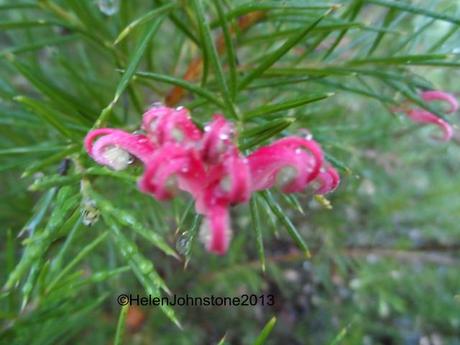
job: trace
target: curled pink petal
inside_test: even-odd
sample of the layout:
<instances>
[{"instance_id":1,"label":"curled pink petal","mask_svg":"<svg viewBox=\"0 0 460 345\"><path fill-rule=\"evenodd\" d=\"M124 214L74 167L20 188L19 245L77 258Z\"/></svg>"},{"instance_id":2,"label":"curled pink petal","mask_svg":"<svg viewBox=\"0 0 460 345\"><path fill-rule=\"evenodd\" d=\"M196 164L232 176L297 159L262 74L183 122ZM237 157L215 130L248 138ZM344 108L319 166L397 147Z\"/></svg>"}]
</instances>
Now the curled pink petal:
<instances>
[{"instance_id":1,"label":"curled pink petal","mask_svg":"<svg viewBox=\"0 0 460 345\"><path fill-rule=\"evenodd\" d=\"M139 134L132 134L121 130L108 128L102 128L90 131L84 140L84 146L90 156L99 164L108 166L116 170L120 170L125 168L132 162L133 156L139 159L145 164L148 160L151 154L155 151L155 147L148 139L145 135Z\"/></svg>"},{"instance_id":2,"label":"curled pink petal","mask_svg":"<svg viewBox=\"0 0 460 345\"><path fill-rule=\"evenodd\" d=\"M202 142L202 157L205 162L212 163L217 163L224 153L234 146L233 142L234 130L233 125L229 122L221 115L218 114L213 117L213 121L205 126L205 133Z\"/></svg>"},{"instance_id":3,"label":"curled pink petal","mask_svg":"<svg viewBox=\"0 0 460 345\"><path fill-rule=\"evenodd\" d=\"M317 194L326 194L336 189L338 186L340 182L340 177L337 171L332 166L328 166L324 169L321 170L319 174L315 180L316 181L320 183L319 188L314 192Z\"/></svg>"},{"instance_id":4,"label":"curled pink petal","mask_svg":"<svg viewBox=\"0 0 460 345\"><path fill-rule=\"evenodd\" d=\"M443 134L442 141L448 141L452 138L453 132L451 125L442 119L435 115L427 111L419 109L411 109L406 112L408 117L415 122L429 124L433 124L437 126L442 130Z\"/></svg>"},{"instance_id":5,"label":"curled pink petal","mask_svg":"<svg viewBox=\"0 0 460 345\"><path fill-rule=\"evenodd\" d=\"M138 183L140 190L146 193L151 194L159 200L166 200L172 197L177 189L180 189L190 193L196 198L200 197L201 192L206 181L206 173L195 151L191 150L177 144L170 143L164 145L158 149L147 164L145 171Z\"/></svg>"},{"instance_id":6,"label":"curled pink petal","mask_svg":"<svg viewBox=\"0 0 460 345\"><path fill-rule=\"evenodd\" d=\"M235 147L233 152L224 156L221 163L210 167L207 180L208 180L208 196L210 198L209 193L213 193L213 198L217 198L232 204L245 202L249 200L251 191L250 184L250 172L248 163L246 159L240 155Z\"/></svg>"},{"instance_id":7,"label":"curled pink petal","mask_svg":"<svg viewBox=\"0 0 460 345\"><path fill-rule=\"evenodd\" d=\"M200 237L208 251L220 255L225 254L228 249L232 232L230 226L229 215L229 211L227 207L224 207L217 205L208 211L204 219L200 231Z\"/></svg>"},{"instance_id":8,"label":"curled pink petal","mask_svg":"<svg viewBox=\"0 0 460 345\"><path fill-rule=\"evenodd\" d=\"M296 137L289 137L276 141L270 145L259 148L248 157L252 183L252 190L260 190L270 188L276 184L280 185L283 192L289 193L302 191L307 185L311 181L318 176L321 167L323 163L323 154L319 145L312 140Z\"/></svg>"},{"instance_id":9,"label":"curled pink petal","mask_svg":"<svg viewBox=\"0 0 460 345\"><path fill-rule=\"evenodd\" d=\"M180 107L175 109L163 106L156 106L149 109L143 116L142 129L147 132L150 137L160 145L169 142L181 142L186 143L200 140L201 136L201 132L192 121L189 112L186 108Z\"/></svg>"},{"instance_id":10,"label":"curled pink petal","mask_svg":"<svg viewBox=\"0 0 460 345\"><path fill-rule=\"evenodd\" d=\"M443 101L447 102L450 106L450 109L446 111L448 112L446 113L453 113L457 111L459 107L458 101L456 99L452 94L442 91L435 90L431 91L425 91L421 93L421 95L422 99L429 102L438 100L439 101Z\"/></svg>"}]
</instances>

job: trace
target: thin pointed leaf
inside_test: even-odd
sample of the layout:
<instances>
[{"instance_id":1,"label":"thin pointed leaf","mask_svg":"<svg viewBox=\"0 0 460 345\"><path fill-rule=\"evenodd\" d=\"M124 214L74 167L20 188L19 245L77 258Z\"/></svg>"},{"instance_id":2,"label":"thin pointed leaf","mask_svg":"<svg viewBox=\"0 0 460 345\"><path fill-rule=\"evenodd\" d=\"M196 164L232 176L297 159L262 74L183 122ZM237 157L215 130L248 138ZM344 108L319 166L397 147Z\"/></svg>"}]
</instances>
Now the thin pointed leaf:
<instances>
[{"instance_id":1,"label":"thin pointed leaf","mask_svg":"<svg viewBox=\"0 0 460 345\"><path fill-rule=\"evenodd\" d=\"M227 57L229 69L229 88L232 101L236 97L237 81L238 76L237 73L237 65L236 67L237 58L234 45L233 44L230 32L229 25L226 20L225 15L224 9L221 3L221 0L216 0L214 3L218 14L220 26L222 27L223 35L225 46L225 50L227 54Z\"/></svg>"},{"instance_id":2,"label":"thin pointed leaf","mask_svg":"<svg viewBox=\"0 0 460 345\"><path fill-rule=\"evenodd\" d=\"M203 5L202 0L193 0L193 2L197 16L198 24L201 29L203 37L203 42L205 50L202 54L208 56L213 67L219 86L221 92L226 106L226 109L232 117L236 118L238 117L233 103L230 94L227 84L222 66L220 62L219 55L212 36L211 30L207 21Z\"/></svg>"},{"instance_id":3,"label":"thin pointed leaf","mask_svg":"<svg viewBox=\"0 0 460 345\"><path fill-rule=\"evenodd\" d=\"M153 10L147 12L133 21L123 29L115 40L113 44L116 45L118 44L135 29L140 26L161 15L165 14L169 12L173 9L177 7L177 4L173 3L169 3Z\"/></svg>"},{"instance_id":4,"label":"thin pointed leaf","mask_svg":"<svg viewBox=\"0 0 460 345\"><path fill-rule=\"evenodd\" d=\"M379 5L396 9L409 12L415 14L422 15L441 20L453 23L453 24L460 25L460 18L455 17L429 10L425 8L419 7L406 2L391 0L367 0L368 3Z\"/></svg>"},{"instance_id":5,"label":"thin pointed leaf","mask_svg":"<svg viewBox=\"0 0 460 345\"><path fill-rule=\"evenodd\" d=\"M109 214L121 225L129 227L140 235L145 239L157 247L166 254L178 258L177 254L164 240L164 239L152 230L147 228L138 221L136 219L130 212L120 209L115 208L111 203L97 196L98 200L97 202L102 211Z\"/></svg>"},{"instance_id":6,"label":"thin pointed leaf","mask_svg":"<svg viewBox=\"0 0 460 345\"><path fill-rule=\"evenodd\" d=\"M199 86L189 82L182 79L177 78L162 74L147 72L141 71L143 72L137 72L136 76L154 80L178 86L198 95L206 99L220 107L225 107L224 103L213 93Z\"/></svg>"},{"instance_id":7,"label":"thin pointed leaf","mask_svg":"<svg viewBox=\"0 0 460 345\"><path fill-rule=\"evenodd\" d=\"M265 344L265 343L273 329L275 325L277 320L275 316L271 318L264 327L259 335L253 344L254 345L261 345Z\"/></svg>"},{"instance_id":8,"label":"thin pointed leaf","mask_svg":"<svg viewBox=\"0 0 460 345\"><path fill-rule=\"evenodd\" d=\"M291 237L302 251L307 258L311 257L311 255L307 245L298 231L289 218L282 209L278 203L273 197L272 193L269 191L264 191L260 193L269 207L279 220L285 227Z\"/></svg>"},{"instance_id":9,"label":"thin pointed leaf","mask_svg":"<svg viewBox=\"0 0 460 345\"><path fill-rule=\"evenodd\" d=\"M136 70L140 63L146 49L149 43L160 26L162 22L163 18L159 18L145 31L143 36L140 41L133 53L128 65L121 78L117 85L113 99L110 103L101 113L95 124L95 127L99 127L108 119L112 112L113 107L117 102L124 91L128 86L132 78L135 74Z\"/></svg>"},{"instance_id":10,"label":"thin pointed leaf","mask_svg":"<svg viewBox=\"0 0 460 345\"><path fill-rule=\"evenodd\" d=\"M257 249L261 266L263 272L265 272L265 258L263 240L262 230L260 224L260 218L258 207L259 207L258 202L258 195L256 194L251 198L250 205L250 212L251 214L252 226L255 230Z\"/></svg>"},{"instance_id":11,"label":"thin pointed leaf","mask_svg":"<svg viewBox=\"0 0 460 345\"><path fill-rule=\"evenodd\" d=\"M127 317L130 305L129 304L122 306L120 309L120 314L118 319L116 332L115 334L114 345L121 345L122 343L123 338L125 330L126 322Z\"/></svg>"},{"instance_id":12,"label":"thin pointed leaf","mask_svg":"<svg viewBox=\"0 0 460 345\"><path fill-rule=\"evenodd\" d=\"M297 33L291 37L279 48L274 52L268 56L263 59L263 61L248 74L247 74L239 84L238 87L240 90L249 84L256 78L262 74L275 63L281 58L294 46L298 43L320 23L332 10L332 8L322 15L312 23L310 23L302 30Z\"/></svg>"},{"instance_id":13,"label":"thin pointed leaf","mask_svg":"<svg viewBox=\"0 0 460 345\"><path fill-rule=\"evenodd\" d=\"M108 232L104 232L90 243L83 248L79 252L71 261L67 266L60 270L58 275L51 281L47 287L47 292L52 291L55 285L67 274L84 258L92 251L101 243L107 238Z\"/></svg>"},{"instance_id":14,"label":"thin pointed leaf","mask_svg":"<svg viewBox=\"0 0 460 345\"><path fill-rule=\"evenodd\" d=\"M282 103L265 105L245 113L243 118L246 120L251 119L255 117L260 117L269 114L285 110L293 109L293 108L302 106L306 104L319 101L325 99L334 95L334 93L327 93L320 95L309 95L305 97L301 98L292 99Z\"/></svg>"}]
</instances>

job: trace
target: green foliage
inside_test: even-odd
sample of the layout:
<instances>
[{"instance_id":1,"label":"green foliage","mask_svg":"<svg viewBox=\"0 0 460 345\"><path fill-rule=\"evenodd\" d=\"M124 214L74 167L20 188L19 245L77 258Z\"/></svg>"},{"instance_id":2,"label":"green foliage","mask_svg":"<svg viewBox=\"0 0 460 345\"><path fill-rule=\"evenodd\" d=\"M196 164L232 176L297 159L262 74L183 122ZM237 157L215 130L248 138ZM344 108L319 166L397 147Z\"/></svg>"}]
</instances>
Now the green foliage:
<instances>
[{"instance_id":1,"label":"green foliage","mask_svg":"<svg viewBox=\"0 0 460 345\"><path fill-rule=\"evenodd\" d=\"M119 9L109 7L113 0L48 0L22 1L0 0L0 105L1 243L0 342L7 344L200 344L458 344L460 279L458 269L460 192L458 134L449 145L430 139L433 128L416 126L406 118L394 116L391 110L406 102L443 116L442 108L426 104L419 96L420 89L445 89L458 95L460 5L454 0L352 0L330 1L290 0L283 1L215 0L170 1L122 0ZM97 166L85 153L81 143L89 129L106 125L136 131L142 113L152 102L170 100L177 90L185 92L178 103L192 110L193 121L201 127L216 111L235 121L239 132L238 145L245 153L277 138L308 128L342 176L342 185L328 199L314 198L311 192L286 196L274 190L256 194L249 203L232 209L234 235L229 253L222 258L206 253L199 240L200 216L194 213L192 201L184 195L162 204L136 190L136 181L142 170L135 165L120 173ZM116 298L120 293L161 296L175 295L206 296L274 295L275 304L250 307L143 307L135 310L117 305ZM445 119L458 125L458 114ZM134 311L143 317L133 326ZM200 62L186 79L195 60Z\"/></svg>"}]
</instances>

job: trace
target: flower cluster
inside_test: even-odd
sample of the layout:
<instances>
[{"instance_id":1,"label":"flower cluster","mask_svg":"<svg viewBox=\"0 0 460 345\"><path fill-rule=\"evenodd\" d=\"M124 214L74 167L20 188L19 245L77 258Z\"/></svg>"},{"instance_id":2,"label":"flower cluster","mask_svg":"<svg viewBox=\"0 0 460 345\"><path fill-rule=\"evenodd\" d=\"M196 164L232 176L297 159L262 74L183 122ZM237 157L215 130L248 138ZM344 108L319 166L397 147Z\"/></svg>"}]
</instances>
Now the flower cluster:
<instances>
[{"instance_id":1,"label":"flower cluster","mask_svg":"<svg viewBox=\"0 0 460 345\"><path fill-rule=\"evenodd\" d=\"M142 126L142 134L126 132L118 129L102 128L93 130L85 137L85 147L90 156L98 163L116 170L124 169L137 158L144 164L144 172L138 182L139 189L159 200L166 200L171 198L180 190L190 193L195 200L196 211L205 217L202 227L206 248L213 253L222 254L227 250L231 235L229 215L230 206L249 201L252 192L278 186L283 193L291 193L303 191L308 185L314 185L316 194L324 194L333 190L338 186L340 179L336 170L325 161L320 145L310 137L291 136L276 141L266 146L261 147L246 157L241 153L235 143L235 128L221 115L215 115L202 131L193 123L187 109L182 107L174 109L163 106L154 106L143 115Z\"/></svg>"},{"instance_id":2,"label":"flower cluster","mask_svg":"<svg viewBox=\"0 0 460 345\"><path fill-rule=\"evenodd\" d=\"M437 126L443 131L442 141L448 141L452 138L453 132L451 125L447 122L434 114L426 110L419 108L410 108L406 109L401 109L412 121L420 123L433 124ZM441 91L423 91L420 96L425 102L441 101L445 102L450 105L446 112L449 114L457 111L459 107L458 103L454 96L448 93Z\"/></svg>"}]
</instances>

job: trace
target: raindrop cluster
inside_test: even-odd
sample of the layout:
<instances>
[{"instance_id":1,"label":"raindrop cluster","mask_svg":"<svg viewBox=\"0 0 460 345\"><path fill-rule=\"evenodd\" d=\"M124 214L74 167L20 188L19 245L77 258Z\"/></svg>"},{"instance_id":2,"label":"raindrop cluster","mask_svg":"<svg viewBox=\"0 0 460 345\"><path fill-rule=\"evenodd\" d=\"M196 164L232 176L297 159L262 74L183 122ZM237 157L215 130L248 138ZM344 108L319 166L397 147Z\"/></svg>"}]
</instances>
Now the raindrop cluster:
<instances>
[{"instance_id":1,"label":"raindrop cluster","mask_svg":"<svg viewBox=\"0 0 460 345\"><path fill-rule=\"evenodd\" d=\"M315 194L324 194L332 191L338 186L340 178L336 170L325 161L321 146L310 136L290 136L275 141L268 145L260 147L246 157L241 153L236 144L236 133L233 124L218 114L201 130L194 124L187 109L182 107L174 109L156 103L143 116L141 130L131 133L112 128L103 128L92 130L87 134L84 144L89 155L98 163L116 170L125 169L137 159L144 165L144 171L138 182L139 189L159 200L169 200L180 191L185 191L194 197L196 212L204 216L200 236L208 251L218 254L223 254L227 251L231 237L229 210L231 206L248 201L253 192L276 187L285 193L301 192L310 186Z\"/></svg>"}]
</instances>

